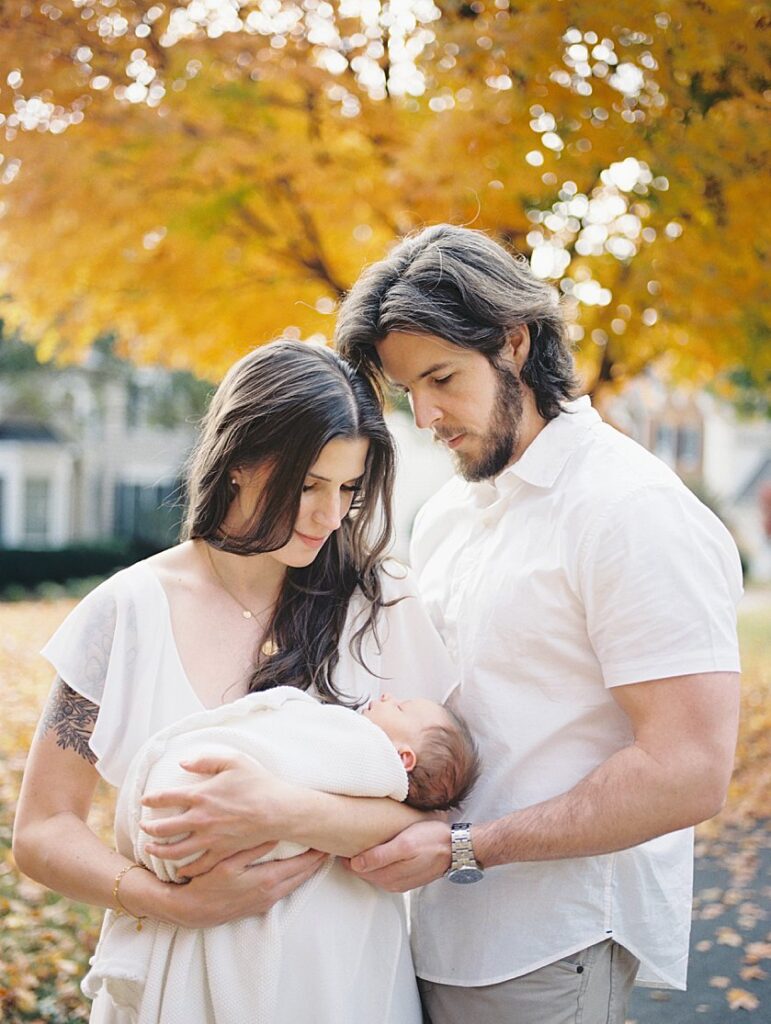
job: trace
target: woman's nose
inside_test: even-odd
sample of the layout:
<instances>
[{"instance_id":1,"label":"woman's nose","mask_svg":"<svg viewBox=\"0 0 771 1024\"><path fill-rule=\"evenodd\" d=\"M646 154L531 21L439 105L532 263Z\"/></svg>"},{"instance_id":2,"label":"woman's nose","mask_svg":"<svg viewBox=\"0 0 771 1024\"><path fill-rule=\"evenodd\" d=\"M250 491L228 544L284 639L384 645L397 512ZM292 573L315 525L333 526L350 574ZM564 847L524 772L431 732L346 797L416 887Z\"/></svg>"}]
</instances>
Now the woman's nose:
<instances>
[{"instance_id":1,"label":"woman's nose","mask_svg":"<svg viewBox=\"0 0 771 1024\"><path fill-rule=\"evenodd\" d=\"M333 531L338 529L344 516L343 503L343 499L337 496L335 499L326 502L315 510L314 519L329 530Z\"/></svg>"}]
</instances>

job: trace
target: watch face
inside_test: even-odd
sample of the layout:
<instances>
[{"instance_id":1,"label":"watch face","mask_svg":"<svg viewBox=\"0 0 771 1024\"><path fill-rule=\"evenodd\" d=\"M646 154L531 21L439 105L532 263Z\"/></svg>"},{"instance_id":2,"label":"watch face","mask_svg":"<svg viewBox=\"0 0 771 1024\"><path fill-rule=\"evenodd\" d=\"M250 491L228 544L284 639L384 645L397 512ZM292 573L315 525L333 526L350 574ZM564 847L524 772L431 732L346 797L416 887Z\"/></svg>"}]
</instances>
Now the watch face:
<instances>
[{"instance_id":1,"label":"watch face","mask_svg":"<svg viewBox=\"0 0 771 1024\"><path fill-rule=\"evenodd\" d=\"M483 871L479 868L468 866L462 866L449 872L446 878L450 881L457 884L466 884L476 882L482 879L483 875Z\"/></svg>"}]
</instances>

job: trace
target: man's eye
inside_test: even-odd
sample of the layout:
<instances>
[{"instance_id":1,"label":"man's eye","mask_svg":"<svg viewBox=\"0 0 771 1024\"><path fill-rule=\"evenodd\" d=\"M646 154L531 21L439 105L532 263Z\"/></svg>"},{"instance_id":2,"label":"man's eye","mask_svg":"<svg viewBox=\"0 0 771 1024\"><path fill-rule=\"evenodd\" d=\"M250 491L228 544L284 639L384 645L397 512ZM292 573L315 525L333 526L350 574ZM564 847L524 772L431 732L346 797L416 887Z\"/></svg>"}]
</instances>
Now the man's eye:
<instances>
[{"instance_id":1,"label":"man's eye","mask_svg":"<svg viewBox=\"0 0 771 1024\"><path fill-rule=\"evenodd\" d=\"M450 381L454 375L450 374L440 378L433 378L433 382L438 385L443 385Z\"/></svg>"}]
</instances>

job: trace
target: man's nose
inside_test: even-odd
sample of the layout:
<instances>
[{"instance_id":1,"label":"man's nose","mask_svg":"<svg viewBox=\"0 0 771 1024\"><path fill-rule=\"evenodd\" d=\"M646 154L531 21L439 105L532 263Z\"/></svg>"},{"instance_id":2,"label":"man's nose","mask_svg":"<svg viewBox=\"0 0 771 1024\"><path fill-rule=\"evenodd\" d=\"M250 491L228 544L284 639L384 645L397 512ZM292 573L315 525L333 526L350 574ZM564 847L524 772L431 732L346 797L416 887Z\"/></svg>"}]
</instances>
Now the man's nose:
<instances>
[{"instance_id":1,"label":"man's nose","mask_svg":"<svg viewBox=\"0 0 771 1024\"><path fill-rule=\"evenodd\" d=\"M442 412L433 400L430 395L418 395L412 394L411 399L414 420L417 427L423 429L432 427L442 417Z\"/></svg>"}]
</instances>

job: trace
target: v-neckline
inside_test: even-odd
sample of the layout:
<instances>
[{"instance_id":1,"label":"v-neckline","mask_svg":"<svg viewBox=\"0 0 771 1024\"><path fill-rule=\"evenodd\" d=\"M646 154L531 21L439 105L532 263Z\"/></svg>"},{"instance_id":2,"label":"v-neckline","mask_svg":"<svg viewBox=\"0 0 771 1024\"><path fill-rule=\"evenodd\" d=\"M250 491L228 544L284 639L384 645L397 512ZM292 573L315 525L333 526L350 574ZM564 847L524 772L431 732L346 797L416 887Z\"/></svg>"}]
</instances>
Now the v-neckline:
<instances>
[{"instance_id":1,"label":"v-neckline","mask_svg":"<svg viewBox=\"0 0 771 1024\"><path fill-rule=\"evenodd\" d=\"M174 631L169 597L160 579L154 571L146 564L140 565L152 578L160 591L165 611L171 649L176 660L182 679L196 702L202 710L209 710L222 705L215 705L211 707L203 702L194 687L184 665Z\"/></svg>"}]
</instances>

